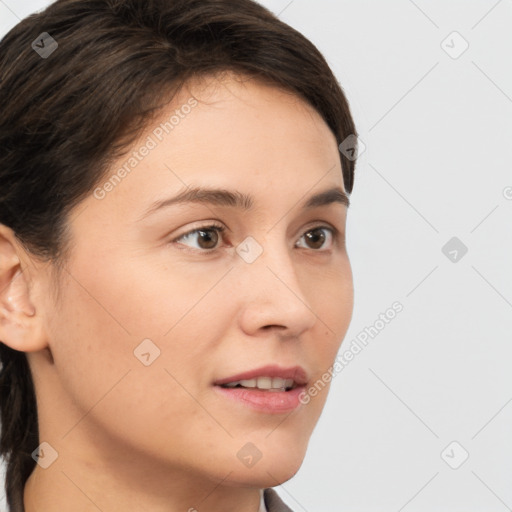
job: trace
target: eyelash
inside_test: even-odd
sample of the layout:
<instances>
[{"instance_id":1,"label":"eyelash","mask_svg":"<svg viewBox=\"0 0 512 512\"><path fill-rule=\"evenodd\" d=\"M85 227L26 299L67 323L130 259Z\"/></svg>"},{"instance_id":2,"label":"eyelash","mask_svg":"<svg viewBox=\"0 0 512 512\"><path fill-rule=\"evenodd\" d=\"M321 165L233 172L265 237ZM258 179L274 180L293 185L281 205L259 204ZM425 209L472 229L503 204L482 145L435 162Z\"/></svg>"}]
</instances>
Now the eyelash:
<instances>
[{"instance_id":1,"label":"eyelash","mask_svg":"<svg viewBox=\"0 0 512 512\"><path fill-rule=\"evenodd\" d=\"M216 224L209 224L211 225L202 226L188 232L187 232L172 240L173 243L179 243L178 241L200 231L213 231L223 234L227 230L224 226ZM338 241L341 236L339 230L333 227L325 225L318 225L307 229L301 237L307 233L319 229L324 229L331 232L333 246ZM186 246L185 250L189 250L195 253L210 254L218 250L218 248L206 249L199 249ZM315 252L327 252L327 250L315 249L310 249Z\"/></svg>"}]
</instances>

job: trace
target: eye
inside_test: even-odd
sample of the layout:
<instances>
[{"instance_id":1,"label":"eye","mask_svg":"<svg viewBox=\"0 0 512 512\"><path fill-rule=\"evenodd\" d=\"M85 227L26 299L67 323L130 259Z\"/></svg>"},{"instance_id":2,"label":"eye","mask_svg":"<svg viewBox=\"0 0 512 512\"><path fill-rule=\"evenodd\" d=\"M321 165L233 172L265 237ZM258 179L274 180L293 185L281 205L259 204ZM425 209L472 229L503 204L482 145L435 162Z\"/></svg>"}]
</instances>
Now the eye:
<instances>
[{"instance_id":1,"label":"eye","mask_svg":"<svg viewBox=\"0 0 512 512\"><path fill-rule=\"evenodd\" d=\"M215 251L221 237L219 235L227 230L224 226L211 224L192 230L180 236L172 241L186 246L200 252L207 253ZM305 232L300 239L305 238L307 246L302 248L311 249L317 251L327 245L327 249L322 249L325 251L331 248L335 240L339 237L339 233L337 229L326 226L317 226ZM190 246L189 241L195 241L194 245ZM295 247L301 247L296 244Z\"/></svg>"},{"instance_id":2,"label":"eye","mask_svg":"<svg viewBox=\"0 0 512 512\"><path fill-rule=\"evenodd\" d=\"M187 241L196 238L198 245L192 248L202 250L204 252L208 252L215 249L219 239L219 234L225 231L225 227L218 225L208 225L188 232L173 240L175 242Z\"/></svg>"},{"instance_id":3,"label":"eye","mask_svg":"<svg viewBox=\"0 0 512 512\"><path fill-rule=\"evenodd\" d=\"M326 250L330 249L335 240L338 236L338 231L334 228L329 227L325 226L317 226L307 231L302 235L301 239L304 238L306 242L309 246L304 247L311 249L318 250L324 246L326 241L328 241L328 246ZM325 234L327 231L328 235Z\"/></svg>"}]
</instances>

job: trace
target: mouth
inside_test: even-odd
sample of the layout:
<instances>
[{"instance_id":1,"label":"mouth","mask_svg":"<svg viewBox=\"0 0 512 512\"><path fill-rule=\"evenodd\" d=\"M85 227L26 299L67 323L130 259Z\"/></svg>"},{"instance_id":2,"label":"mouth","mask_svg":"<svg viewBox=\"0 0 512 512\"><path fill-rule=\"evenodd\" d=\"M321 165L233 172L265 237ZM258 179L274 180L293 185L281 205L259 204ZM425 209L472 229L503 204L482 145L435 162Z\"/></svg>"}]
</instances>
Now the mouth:
<instances>
[{"instance_id":1,"label":"mouth","mask_svg":"<svg viewBox=\"0 0 512 512\"><path fill-rule=\"evenodd\" d=\"M260 376L260 377L235 381L220 385L220 387L231 389L238 388L253 389L257 389L272 392L285 392L296 388L299 385L292 379L285 379L278 377Z\"/></svg>"},{"instance_id":2,"label":"mouth","mask_svg":"<svg viewBox=\"0 0 512 512\"><path fill-rule=\"evenodd\" d=\"M222 379L215 382L214 387L224 396L237 401L239 405L248 406L253 410L273 414L289 412L297 408L300 404L300 396L308 380L305 370L300 367L285 368L272 365L264 367Z\"/></svg>"}]
</instances>

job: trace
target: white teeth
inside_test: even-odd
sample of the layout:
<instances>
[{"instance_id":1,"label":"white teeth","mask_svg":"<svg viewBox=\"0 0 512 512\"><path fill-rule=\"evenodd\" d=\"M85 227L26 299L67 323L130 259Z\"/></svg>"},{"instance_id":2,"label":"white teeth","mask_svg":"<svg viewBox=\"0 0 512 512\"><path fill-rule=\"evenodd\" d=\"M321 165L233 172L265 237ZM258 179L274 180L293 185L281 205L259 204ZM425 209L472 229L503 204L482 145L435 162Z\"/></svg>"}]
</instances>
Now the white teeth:
<instances>
[{"instance_id":1,"label":"white teeth","mask_svg":"<svg viewBox=\"0 0 512 512\"><path fill-rule=\"evenodd\" d=\"M252 387L250 388L256 387L256 379L249 379L245 380L242 380L238 382L244 387Z\"/></svg>"},{"instance_id":2,"label":"white teeth","mask_svg":"<svg viewBox=\"0 0 512 512\"><path fill-rule=\"evenodd\" d=\"M265 390L280 391L284 391L287 389L292 387L294 383L293 379L286 379L275 377L274 378L265 376L261 376L261 377L236 381L224 384L223 387L234 388L239 384L246 388L255 388Z\"/></svg>"},{"instance_id":3,"label":"white teeth","mask_svg":"<svg viewBox=\"0 0 512 512\"><path fill-rule=\"evenodd\" d=\"M272 388L284 388L285 386L285 379L280 378L278 377L274 377L272 380Z\"/></svg>"},{"instance_id":4,"label":"white teeth","mask_svg":"<svg viewBox=\"0 0 512 512\"><path fill-rule=\"evenodd\" d=\"M267 390L271 388L272 388L272 378L270 377L258 377L257 380L256 387Z\"/></svg>"}]
</instances>

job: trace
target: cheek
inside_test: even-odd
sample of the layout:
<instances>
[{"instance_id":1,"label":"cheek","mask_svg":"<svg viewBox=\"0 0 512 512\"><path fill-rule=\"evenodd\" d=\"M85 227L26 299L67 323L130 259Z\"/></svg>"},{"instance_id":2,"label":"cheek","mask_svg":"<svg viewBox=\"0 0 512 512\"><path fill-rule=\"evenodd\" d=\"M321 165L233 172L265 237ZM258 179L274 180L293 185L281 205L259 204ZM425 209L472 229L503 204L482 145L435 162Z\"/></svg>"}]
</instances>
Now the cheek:
<instances>
[{"instance_id":1,"label":"cheek","mask_svg":"<svg viewBox=\"0 0 512 512\"><path fill-rule=\"evenodd\" d=\"M134 341L146 338L164 340L175 334L199 311L207 313L213 290L228 268L189 262L174 262L170 265L170 255L167 259L164 249L144 259L133 259L127 258L111 265L109 270L102 271L102 275L96 275L90 284L93 293L109 310L118 323L122 325ZM194 336L194 324L189 332Z\"/></svg>"},{"instance_id":2,"label":"cheek","mask_svg":"<svg viewBox=\"0 0 512 512\"><path fill-rule=\"evenodd\" d=\"M160 354L155 360L151 344L144 352L150 352L151 364L145 366L143 354L139 353L140 360L134 355L134 351L144 338L134 335L136 322L140 322L140 333L151 331L151 310L160 302L152 301L150 307L140 302L139 315L141 320L133 318L128 333L117 319L122 318L120 301L109 301L110 293L99 294L96 288L97 298L92 298L85 288L94 289L91 282L82 281L81 287L72 279L62 292L62 302L50 324L51 347L58 379L69 407L60 427L63 434L74 427L66 441L71 443L86 431L95 439L95 445L106 452L112 448L112 440L132 446L135 439L138 450L160 457L170 450L179 455L189 432L190 427L175 418L192 418L200 412L190 394L197 396L201 383L197 382L197 375L206 374L197 355L203 348L195 343L192 348L188 341L197 342L191 338L185 339L186 331L192 327L186 318L166 337L153 337ZM167 329L172 325L173 316L167 315L165 325ZM181 438L183 442L171 446L169 439ZM135 301L140 301L140 295L134 293L130 296ZM113 279L107 286L112 293L111 284L120 282ZM154 330L159 333L162 326L158 325ZM172 311L172 304L167 308Z\"/></svg>"},{"instance_id":3,"label":"cheek","mask_svg":"<svg viewBox=\"0 0 512 512\"><path fill-rule=\"evenodd\" d=\"M78 407L87 410L129 369L133 358L130 336L124 325L115 318L116 311L104 297L100 295L90 281L76 275L70 278L63 284L58 306L49 314L49 342L58 375L64 388L77 402Z\"/></svg>"},{"instance_id":4,"label":"cheek","mask_svg":"<svg viewBox=\"0 0 512 512\"><path fill-rule=\"evenodd\" d=\"M312 377L312 382L317 384L317 393L310 397L310 405L319 415L326 400L328 391L333 377L328 374L329 370L334 373L333 365L349 327L352 316L354 301L353 281L349 259L345 257L332 269L322 274L321 279L318 275L316 291L311 291L311 306L318 319L315 333L309 333L307 348L307 359L315 364L311 365L318 370ZM309 286L313 286L312 280Z\"/></svg>"},{"instance_id":5,"label":"cheek","mask_svg":"<svg viewBox=\"0 0 512 512\"><path fill-rule=\"evenodd\" d=\"M78 408L77 415L83 414L101 399L90 415L92 419L118 424L129 418L131 432L143 431L154 420L166 425L167 411L194 415L193 401L180 384L196 396L200 392L209 376L206 355L212 348L211 340L221 340L225 326L221 319L221 312L227 318L224 310L231 302L226 303L214 287L225 272L190 272L177 268L170 270L151 265L142 267L128 260L116 265L93 267L75 265L61 288L61 297L58 307L50 313L49 334L56 367L63 386Z\"/></svg>"},{"instance_id":6,"label":"cheek","mask_svg":"<svg viewBox=\"0 0 512 512\"><path fill-rule=\"evenodd\" d=\"M309 295L311 299L311 306L318 319L318 332L322 332L325 337L325 347L327 352L337 351L347 331L351 321L354 302L353 278L349 258L345 255L338 260L337 264L332 266L328 269L307 277L308 281Z\"/></svg>"}]
</instances>

